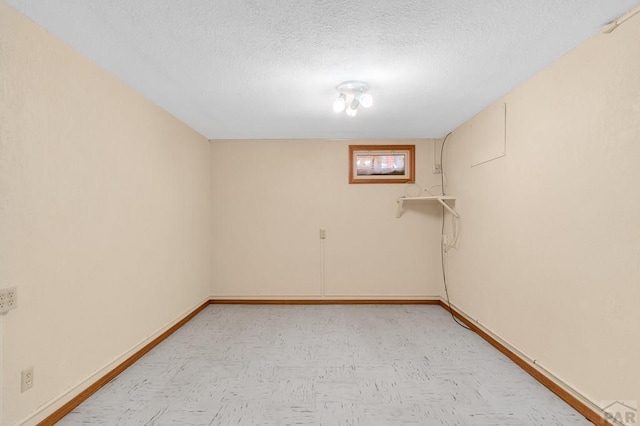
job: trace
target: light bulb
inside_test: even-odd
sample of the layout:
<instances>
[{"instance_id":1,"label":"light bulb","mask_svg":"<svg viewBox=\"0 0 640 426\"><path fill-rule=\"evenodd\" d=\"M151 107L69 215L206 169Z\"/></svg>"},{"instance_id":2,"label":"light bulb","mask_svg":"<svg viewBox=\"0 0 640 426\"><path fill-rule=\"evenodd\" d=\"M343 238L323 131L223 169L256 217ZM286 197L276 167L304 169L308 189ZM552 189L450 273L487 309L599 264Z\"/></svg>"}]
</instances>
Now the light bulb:
<instances>
[{"instance_id":1,"label":"light bulb","mask_svg":"<svg viewBox=\"0 0 640 426\"><path fill-rule=\"evenodd\" d=\"M350 104L346 111L346 114L351 117L352 117L356 116L358 107L359 107L360 103L355 97Z\"/></svg>"},{"instance_id":2,"label":"light bulb","mask_svg":"<svg viewBox=\"0 0 640 426\"><path fill-rule=\"evenodd\" d=\"M364 93L360 95L359 100L360 103L363 107L368 108L372 106L373 100L372 96L368 93Z\"/></svg>"},{"instance_id":3,"label":"light bulb","mask_svg":"<svg viewBox=\"0 0 640 426\"><path fill-rule=\"evenodd\" d=\"M333 108L334 112L338 113L343 112L346 106L346 96L344 93L340 93L339 95L333 103Z\"/></svg>"}]
</instances>

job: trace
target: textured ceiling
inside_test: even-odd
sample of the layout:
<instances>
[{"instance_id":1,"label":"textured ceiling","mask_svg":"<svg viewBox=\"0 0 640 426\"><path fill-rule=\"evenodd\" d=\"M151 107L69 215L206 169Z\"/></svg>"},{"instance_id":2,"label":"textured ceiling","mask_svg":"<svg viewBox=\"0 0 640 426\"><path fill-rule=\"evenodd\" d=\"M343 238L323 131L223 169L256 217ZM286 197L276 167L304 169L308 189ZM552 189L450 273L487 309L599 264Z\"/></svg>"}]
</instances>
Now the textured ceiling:
<instances>
[{"instance_id":1,"label":"textured ceiling","mask_svg":"<svg viewBox=\"0 0 640 426\"><path fill-rule=\"evenodd\" d=\"M636 0L228 0L5 0L30 18L208 138L387 138L440 137L595 33L605 24L638 4ZM373 108L360 111L355 119L331 111L337 83L354 78L369 82L374 100Z\"/></svg>"}]
</instances>

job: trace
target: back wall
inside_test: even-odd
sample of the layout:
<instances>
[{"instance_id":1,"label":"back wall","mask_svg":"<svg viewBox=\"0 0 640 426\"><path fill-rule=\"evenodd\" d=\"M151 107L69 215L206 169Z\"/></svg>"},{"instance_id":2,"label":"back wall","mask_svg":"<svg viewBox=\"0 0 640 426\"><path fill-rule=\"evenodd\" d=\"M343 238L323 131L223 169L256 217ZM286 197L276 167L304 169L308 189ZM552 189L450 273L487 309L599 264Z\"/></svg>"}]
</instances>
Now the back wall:
<instances>
[{"instance_id":1,"label":"back wall","mask_svg":"<svg viewBox=\"0 0 640 426\"><path fill-rule=\"evenodd\" d=\"M407 210L399 220L395 218L396 199L407 192L420 191L418 187L401 184L348 184L348 144L371 144L371 141L319 140L214 140L212 144L213 191L216 199L214 210L214 250L213 297L220 298L435 298L441 294L441 276L439 252L441 210L437 205L423 205ZM432 140L376 140L377 144L416 144L416 180L424 190L439 181L439 175L431 175ZM319 238L320 228L326 230L326 241Z\"/></svg>"}]
</instances>

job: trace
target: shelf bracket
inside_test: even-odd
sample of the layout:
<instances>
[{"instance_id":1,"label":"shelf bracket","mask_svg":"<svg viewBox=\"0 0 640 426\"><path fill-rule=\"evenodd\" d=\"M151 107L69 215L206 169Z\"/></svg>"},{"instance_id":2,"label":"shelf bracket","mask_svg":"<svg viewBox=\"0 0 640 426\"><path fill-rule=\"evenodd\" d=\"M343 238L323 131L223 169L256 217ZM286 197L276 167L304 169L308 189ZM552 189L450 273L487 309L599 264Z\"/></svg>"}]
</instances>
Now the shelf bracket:
<instances>
[{"instance_id":1,"label":"shelf bracket","mask_svg":"<svg viewBox=\"0 0 640 426\"><path fill-rule=\"evenodd\" d=\"M459 214L448 205L443 199L439 198L438 197L437 201L454 216L454 217L459 218Z\"/></svg>"},{"instance_id":2,"label":"shelf bracket","mask_svg":"<svg viewBox=\"0 0 640 426\"><path fill-rule=\"evenodd\" d=\"M400 218L404 211L404 201L436 201L439 203L456 218L460 217L458 213L452 208L447 204L445 200L456 200L452 197L432 196L434 197L402 197L397 200L396 218Z\"/></svg>"}]
</instances>

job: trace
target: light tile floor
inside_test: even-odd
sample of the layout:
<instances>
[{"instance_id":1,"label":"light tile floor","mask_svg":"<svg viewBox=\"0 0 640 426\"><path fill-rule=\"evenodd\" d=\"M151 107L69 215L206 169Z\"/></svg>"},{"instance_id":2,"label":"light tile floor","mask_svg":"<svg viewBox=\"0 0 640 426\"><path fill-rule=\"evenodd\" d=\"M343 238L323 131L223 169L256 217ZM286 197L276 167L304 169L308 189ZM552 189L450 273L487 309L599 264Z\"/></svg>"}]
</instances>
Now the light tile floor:
<instances>
[{"instance_id":1,"label":"light tile floor","mask_svg":"<svg viewBox=\"0 0 640 426\"><path fill-rule=\"evenodd\" d=\"M438 306L411 305L211 305L149 353L65 417L58 425L437 425L545 425L591 425L588 421L475 334L456 325L446 311Z\"/></svg>"}]
</instances>

